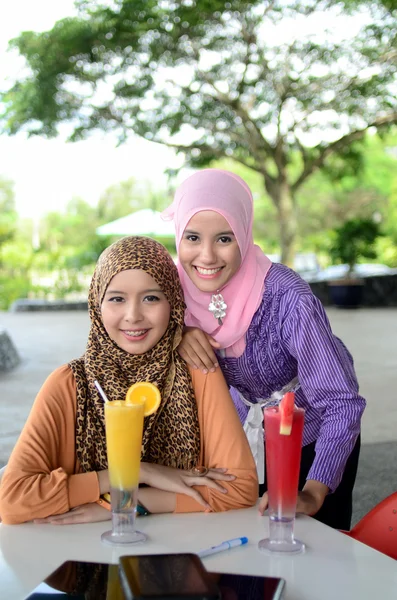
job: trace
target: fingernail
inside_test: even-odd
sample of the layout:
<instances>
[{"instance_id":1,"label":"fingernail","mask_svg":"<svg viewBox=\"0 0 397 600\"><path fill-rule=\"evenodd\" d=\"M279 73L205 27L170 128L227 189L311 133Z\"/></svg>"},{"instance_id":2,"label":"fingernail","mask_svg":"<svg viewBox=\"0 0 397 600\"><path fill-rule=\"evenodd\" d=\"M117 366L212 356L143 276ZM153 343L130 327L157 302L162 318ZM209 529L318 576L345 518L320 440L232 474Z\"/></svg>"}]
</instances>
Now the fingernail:
<instances>
[{"instance_id":1,"label":"fingernail","mask_svg":"<svg viewBox=\"0 0 397 600\"><path fill-rule=\"evenodd\" d=\"M207 368L206 370L205 368L203 371L204 374L207 374L208 372Z\"/></svg>"},{"instance_id":2,"label":"fingernail","mask_svg":"<svg viewBox=\"0 0 397 600\"><path fill-rule=\"evenodd\" d=\"M228 476L230 480L234 480L236 477L237 476L232 475L230 475Z\"/></svg>"},{"instance_id":3,"label":"fingernail","mask_svg":"<svg viewBox=\"0 0 397 600\"><path fill-rule=\"evenodd\" d=\"M198 369L198 368L195 364L193 367L194 369Z\"/></svg>"},{"instance_id":4,"label":"fingernail","mask_svg":"<svg viewBox=\"0 0 397 600\"><path fill-rule=\"evenodd\" d=\"M222 493L226 493L229 491L227 489L223 488L221 489Z\"/></svg>"},{"instance_id":5,"label":"fingernail","mask_svg":"<svg viewBox=\"0 0 397 600\"><path fill-rule=\"evenodd\" d=\"M215 372L215 368L211 368L210 371L211 373Z\"/></svg>"},{"instance_id":6,"label":"fingernail","mask_svg":"<svg viewBox=\"0 0 397 600\"><path fill-rule=\"evenodd\" d=\"M219 365L220 364L216 363L214 365L215 368L219 367Z\"/></svg>"}]
</instances>

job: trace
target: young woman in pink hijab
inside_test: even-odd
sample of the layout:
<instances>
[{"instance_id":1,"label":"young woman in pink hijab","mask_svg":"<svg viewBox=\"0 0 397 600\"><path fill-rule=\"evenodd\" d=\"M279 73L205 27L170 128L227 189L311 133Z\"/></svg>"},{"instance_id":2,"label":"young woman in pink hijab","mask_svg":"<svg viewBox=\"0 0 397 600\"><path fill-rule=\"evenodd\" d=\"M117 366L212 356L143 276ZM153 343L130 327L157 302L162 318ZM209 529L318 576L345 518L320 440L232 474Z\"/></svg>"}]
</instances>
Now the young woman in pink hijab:
<instances>
[{"instance_id":1,"label":"young woman in pink hijab","mask_svg":"<svg viewBox=\"0 0 397 600\"><path fill-rule=\"evenodd\" d=\"M231 172L215 169L206 169L196 173L183 182L177 190L172 204L163 214L163 219L174 220L178 258L178 268L187 307L185 315L186 332L179 348L180 355L193 367L208 371L220 366L231 389L236 408L249 438L258 466L258 475L263 478L263 437L259 402L287 386L296 390L296 404L306 410L297 511L312 515L322 522L339 529L349 529L352 515L352 492L356 475L360 445L360 422L366 401L359 395L352 357L342 342L333 333L322 305L299 275L284 265L271 262L253 241L253 198L248 185L239 177ZM266 492L259 506L262 514L267 504ZM260 492L267 490L265 480Z\"/></svg>"}]
</instances>

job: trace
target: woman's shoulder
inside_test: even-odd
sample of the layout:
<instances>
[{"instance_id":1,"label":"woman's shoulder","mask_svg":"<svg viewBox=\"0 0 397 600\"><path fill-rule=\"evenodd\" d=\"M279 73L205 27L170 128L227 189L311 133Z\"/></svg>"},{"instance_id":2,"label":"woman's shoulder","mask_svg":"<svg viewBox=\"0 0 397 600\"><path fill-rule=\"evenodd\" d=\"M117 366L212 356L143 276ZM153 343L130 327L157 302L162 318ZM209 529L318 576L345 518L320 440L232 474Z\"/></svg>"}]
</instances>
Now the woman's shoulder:
<instances>
[{"instance_id":1,"label":"woman's shoulder","mask_svg":"<svg viewBox=\"0 0 397 600\"><path fill-rule=\"evenodd\" d=\"M45 381L42 387L52 388L55 386L60 386L74 384L74 380L75 381L73 372L69 365L70 364L64 364L52 371Z\"/></svg>"},{"instance_id":2,"label":"woman's shoulder","mask_svg":"<svg viewBox=\"0 0 397 600\"><path fill-rule=\"evenodd\" d=\"M280 263L273 263L265 280L265 290L270 288L275 292L279 290L282 291L292 290L297 294L312 294L311 289L309 284L301 278L299 274L285 265Z\"/></svg>"},{"instance_id":3,"label":"woman's shoulder","mask_svg":"<svg viewBox=\"0 0 397 600\"><path fill-rule=\"evenodd\" d=\"M289 315L294 312L301 302L311 302L315 297L308 283L301 278L300 275L285 265L278 263L273 263L265 280L264 287L264 291L261 303L257 311L256 316L259 320L256 324L267 322L274 318L282 321Z\"/></svg>"},{"instance_id":4,"label":"woman's shoulder","mask_svg":"<svg viewBox=\"0 0 397 600\"><path fill-rule=\"evenodd\" d=\"M73 372L68 364L64 364L53 371L44 382L38 394L36 401L40 403L44 403L54 407L57 405L61 406L63 411L69 404L71 409L74 409L76 403L75 380Z\"/></svg>"},{"instance_id":5,"label":"woman's shoulder","mask_svg":"<svg viewBox=\"0 0 397 600\"><path fill-rule=\"evenodd\" d=\"M273 263L264 282L264 290L261 304L271 304L275 302L279 302L281 298L286 297L291 301L295 301L304 296L313 295L309 284L300 277L300 275L285 265L278 263Z\"/></svg>"}]
</instances>

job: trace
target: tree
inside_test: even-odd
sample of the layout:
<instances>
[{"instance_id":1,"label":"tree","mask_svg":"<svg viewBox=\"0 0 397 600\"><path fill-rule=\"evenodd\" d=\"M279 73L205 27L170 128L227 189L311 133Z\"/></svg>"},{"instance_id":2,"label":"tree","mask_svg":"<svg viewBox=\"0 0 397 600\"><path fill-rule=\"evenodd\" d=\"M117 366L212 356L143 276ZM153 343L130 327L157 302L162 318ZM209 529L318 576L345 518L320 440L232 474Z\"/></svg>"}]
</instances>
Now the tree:
<instances>
[{"instance_id":1,"label":"tree","mask_svg":"<svg viewBox=\"0 0 397 600\"><path fill-rule=\"evenodd\" d=\"M397 180L397 158L392 154L397 145L397 138L395 133L382 138L377 135L368 135L361 143L360 152L362 156L360 168L351 172L346 169L341 171L339 160L329 160L327 169L323 169L312 176L302 187L298 195L299 213L299 233L305 244L311 244L311 236L318 236L319 242L324 242L324 248L328 246L324 233L341 225L347 220L361 217L370 219L377 215L382 219L382 223L387 224L391 219L389 207L390 198L394 184ZM340 171L340 176L334 177L335 172Z\"/></svg>"},{"instance_id":2,"label":"tree","mask_svg":"<svg viewBox=\"0 0 397 600\"><path fill-rule=\"evenodd\" d=\"M253 1L189 0L114 0L111 5L91 0L79 0L80 16L57 22L51 31L43 33L25 32L11 43L25 58L30 69L26 77L12 85L2 98L5 107L2 120L4 130L11 134L23 129L34 135L55 136L59 123L68 123L71 128L71 140L81 139L94 129L117 132L121 142L132 133L175 148L185 154L188 163L195 168L205 166L226 156L257 172L277 211L283 261L291 265L297 233L297 193L313 174L325 167L336 157L342 170L348 165L356 171L360 165L360 142L370 127L380 131L397 122L396 76L397 62L391 49L396 42L397 24L390 11L380 3L367 3L373 14L356 34L341 35L341 22L345 28L350 16L340 17L333 35L318 29L320 17L330 23L342 10L339 3L328 0L264 0ZM348 14L364 14L359 4L352 3ZM311 35L300 33L310 21L315 24Z\"/></svg>"},{"instance_id":3,"label":"tree","mask_svg":"<svg viewBox=\"0 0 397 600\"><path fill-rule=\"evenodd\" d=\"M382 234L379 224L370 219L351 219L346 222L335 230L333 242L330 249L330 253L332 258L336 264L347 264L349 268L347 276L352 278L354 266L358 263L360 258L367 258L372 259L376 258L376 253L375 242Z\"/></svg>"}]
</instances>

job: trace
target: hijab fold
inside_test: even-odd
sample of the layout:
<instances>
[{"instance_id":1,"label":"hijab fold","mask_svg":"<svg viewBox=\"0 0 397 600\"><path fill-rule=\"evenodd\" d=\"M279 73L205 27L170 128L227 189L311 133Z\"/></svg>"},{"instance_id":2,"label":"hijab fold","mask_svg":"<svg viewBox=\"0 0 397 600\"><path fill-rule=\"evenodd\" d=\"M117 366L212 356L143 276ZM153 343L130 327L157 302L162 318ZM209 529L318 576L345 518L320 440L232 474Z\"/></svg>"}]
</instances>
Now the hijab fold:
<instances>
[{"instance_id":1,"label":"hijab fold","mask_svg":"<svg viewBox=\"0 0 397 600\"><path fill-rule=\"evenodd\" d=\"M272 264L270 260L253 241L253 198L249 186L238 176L228 171L216 169L204 169L192 175L181 184L177 190L173 202L162 214L163 220L173 220L175 225L176 245L178 250L185 229L192 217L200 211L214 211L220 214L226 219L234 233L241 253L241 264L239 270L220 291L227 305L226 316L221 327L208 308L213 293L202 292L192 283L179 261L178 270L184 292L186 305L185 322L187 326L198 327L215 338L226 351L226 355L238 357L244 352L246 344L246 333L254 315L262 300L266 276Z\"/></svg>"},{"instance_id":2,"label":"hijab fold","mask_svg":"<svg viewBox=\"0 0 397 600\"><path fill-rule=\"evenodd\" d=\"M103 402L94 385L94 381L98 380L110 400L124 399L128 388L136 382L149 381L159 388L161 395L161 405L155 414L145 418L142 448L142 460L175 467L190 469L198 464L200 449L200 436L197 407L190 375L185 363L179 356L176 349L181 339L185 306L177 270L167 250L156 241L141 237L126 237L113 244L103 252L98 261L91 283L88 301L91 324L86 351L82 357L69 363L75 377L77 400L76 431L76 453L83 471L107 469L106 445ZM161 339L151 350L141 355L132 355L118 347L107 334L102 321L101 306L107 288L111 280L117 273L130 269L141 269L153 277L164 293L171 307L170 321L167 330Z\"/></svg>"}]
</instances>

